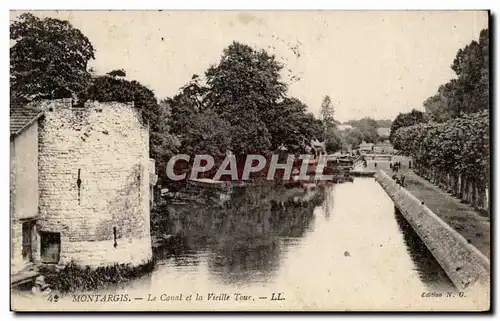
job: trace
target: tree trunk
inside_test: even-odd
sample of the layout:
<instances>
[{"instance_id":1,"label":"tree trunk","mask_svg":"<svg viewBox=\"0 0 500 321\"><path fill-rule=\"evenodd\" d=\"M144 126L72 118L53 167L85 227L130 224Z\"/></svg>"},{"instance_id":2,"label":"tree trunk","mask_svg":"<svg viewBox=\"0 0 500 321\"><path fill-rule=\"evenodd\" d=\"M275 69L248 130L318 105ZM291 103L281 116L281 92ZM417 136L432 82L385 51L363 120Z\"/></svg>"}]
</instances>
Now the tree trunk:
<instances>
[{"instance_id":1,"label":"tree trunk","mask_svg":"<svg viewBox=\"0 0 500 321\"><path fill-rule=\"evenodd\" d=\"M473 196L472 197L473 191L473 183L469 178L468 183L467 200L468 203L471 204L472 204Z\"/></svg>"},{"instance_id":2,"label":"tree trunk","mask_svg":"<svg viewBox=\"0 0 500 321\"><path fill-rule=\"evenodd\" d=\"M472 197L471 202L474 207L476 207L478 206L477 189L477 184L474 180L472 183Z\"/></svg>"},{"instance_id":3,"label":"tree trunk","mask_svg":"<svg viewBox=\"0 0 500 321\"><path fill-rule=\"evenodd\" d=\"M467 182L464 176L462 175L461 174L461 178L460 195L460 199L465 201L466 199L466 190Z\"/></svg>"},{"instance_id":4,"label":"tree trunk","mask_svg":"<svg viewBox=\"0 0 500 321\"><path fill-rule=\"evenodd\" d=\"M436 171L436 177L438 185L442 190L442 172L438 169L434 170Z\"/></svg>"},{"instance_id":5,"label":"tree trunk","mask_svg":"<svg viewBox=\"0 0 500 321\"><path fill-rule=\"evenodd\" d=\"M486 209L485 196L485 191L484 184L478 184L477 188L478 190L478 207L482 209Z\"/></svg>"},{"instance_id":6,"label":"tree trunk","mask_svg":"<svg viewBox=\"0 0 500 321\"><path fill-rule=\"evenodd\" d=\"M447 179L446 174L445 172L440 170L440 178L441 184L443 191L447 192Z\"/></svg>"},{"instance_id":7,"label":"tree trunk","mask_svg":"<svg viewBox=\"0 0 500 321\"><path fill-rule=\"evenodd\" d=\"M452 194L455 196L457 196L459 192L459 183L458 176L455 172L453 175L452 173Z\"/></svg>"}]
</instances>

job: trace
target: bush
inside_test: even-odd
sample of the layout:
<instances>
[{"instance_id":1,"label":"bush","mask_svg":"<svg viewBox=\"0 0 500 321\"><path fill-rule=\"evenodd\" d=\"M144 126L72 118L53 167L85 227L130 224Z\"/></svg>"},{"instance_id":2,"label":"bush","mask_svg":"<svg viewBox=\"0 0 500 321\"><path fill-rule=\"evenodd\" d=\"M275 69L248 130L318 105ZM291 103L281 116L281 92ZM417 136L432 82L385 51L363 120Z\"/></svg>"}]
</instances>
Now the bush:
<instances>
[{"instance_id":1,"label":"bush","mask_svg":"<svg viewBox=\"0 0 500 321\"><path fill-rule=\"evenodd\" d=\"M151 272L155 265L153 259L146 264L134 267L127 264L117 264L110 266L94 268L88 267L82 267L75 264L73 262L66 266L62 269L57 271L47 267L42 267L40 271L45 277L47 283L55 290L62 292L84 291L95 290L101 287L111 284L115 284L128 281Z\"/></svg>"}]
</instances>

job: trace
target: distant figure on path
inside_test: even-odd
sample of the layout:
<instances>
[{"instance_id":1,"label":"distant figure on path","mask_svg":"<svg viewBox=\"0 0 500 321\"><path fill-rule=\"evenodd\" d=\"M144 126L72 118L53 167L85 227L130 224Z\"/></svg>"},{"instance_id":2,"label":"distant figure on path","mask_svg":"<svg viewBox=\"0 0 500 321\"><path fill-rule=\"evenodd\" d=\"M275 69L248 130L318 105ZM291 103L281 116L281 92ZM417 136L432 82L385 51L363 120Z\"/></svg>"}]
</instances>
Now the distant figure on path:
<instances>
[{"instance_id":1,"label":"distant figure on path","mask_svg":"<svg viewBox=\"0 0 500 321\"><path fill-rule=\"evenodd\" d=\"M377 167L377 163L375 161L374 165L376 169Z\"/></svg>"}]
</instances>

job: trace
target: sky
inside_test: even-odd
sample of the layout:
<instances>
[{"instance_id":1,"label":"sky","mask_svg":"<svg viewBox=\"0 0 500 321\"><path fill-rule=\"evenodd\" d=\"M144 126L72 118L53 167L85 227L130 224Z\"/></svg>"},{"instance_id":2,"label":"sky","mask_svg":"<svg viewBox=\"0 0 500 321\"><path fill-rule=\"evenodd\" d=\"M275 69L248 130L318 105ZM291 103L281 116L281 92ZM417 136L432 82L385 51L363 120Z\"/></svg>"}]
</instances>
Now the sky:
<instances>
[{"instance_id":1,"label":"sky","mask_svg":"<svg viewBox=\"0 0 500 321\"><path fill-rule=\"evenodd\" d=\"M289 84L289 95L298 98L308 105L309 111L318 114L323 96L330 95L335 107L335 118L340 121L370 117L377 119L393 119L401 112L409 112L413 108L423 110L422 101L436 93L439 86L455 76L450 67L458 50L474 40L478 40L480 31L488 26L488 14L483 11L57 11L39 11L33 13L40 17L48 16L68 20L88 37L96 50L95 60L89 63L100 75L115 69L125 69L128 79L135 79L153 90L158 98L173 96L190 80L193 74L202 75L210 65L215 64L220 60L223 50L235 40L258 49L265 49L284 64L283 80ZM10 20L22 13L13 11Z\"/></svg>"}]
</instances>

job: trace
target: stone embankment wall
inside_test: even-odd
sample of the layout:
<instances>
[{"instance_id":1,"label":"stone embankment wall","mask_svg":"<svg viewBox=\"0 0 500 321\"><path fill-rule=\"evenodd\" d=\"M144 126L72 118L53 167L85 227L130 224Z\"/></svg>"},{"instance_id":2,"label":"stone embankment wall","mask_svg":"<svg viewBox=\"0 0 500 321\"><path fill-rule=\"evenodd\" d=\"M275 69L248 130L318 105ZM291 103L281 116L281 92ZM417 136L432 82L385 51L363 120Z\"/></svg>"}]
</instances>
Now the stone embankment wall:
<instances>
[{"instance_id":1,"label":"stone embankment wall","mask_svg":"<svg viewBox=\"0 0 500 321\"><path fill-rule=\"evenodd\" d=\"M455 286L460 290L470 289L474 287L489 287L490 281L490 260L485 256L476 248L468 243L466 239L453 229L428 208L419 200L405 189L400 186L383 171L378 171L375 176L376 181L381 185L403 215L413 228L441 266Z\"/></svg>"}]
</instances>

